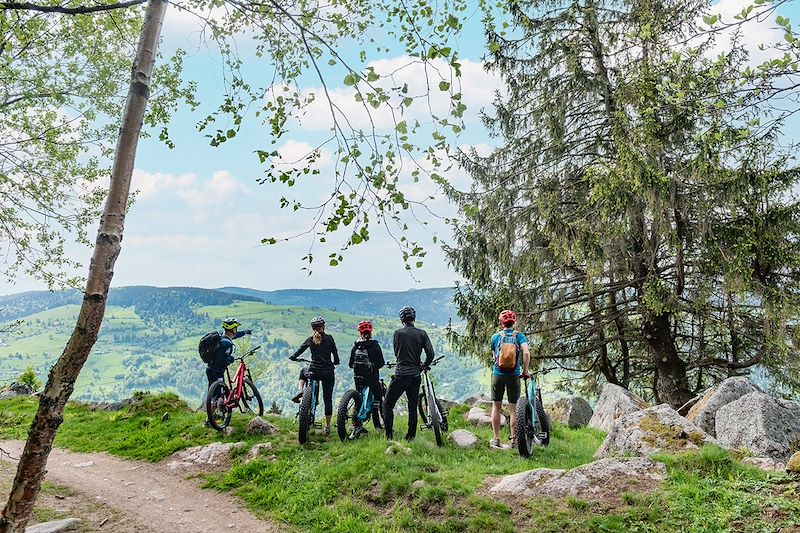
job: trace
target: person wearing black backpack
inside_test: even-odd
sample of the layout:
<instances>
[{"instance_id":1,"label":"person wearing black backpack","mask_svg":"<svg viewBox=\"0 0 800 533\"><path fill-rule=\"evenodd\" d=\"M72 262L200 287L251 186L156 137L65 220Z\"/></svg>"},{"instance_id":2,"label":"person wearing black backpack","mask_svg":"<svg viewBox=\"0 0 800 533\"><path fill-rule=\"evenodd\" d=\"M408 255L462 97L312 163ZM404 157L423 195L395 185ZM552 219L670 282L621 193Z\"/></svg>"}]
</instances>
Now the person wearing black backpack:
<instances>
[{"instance_id":1,"label":"person wearing black backpack","mask_svg":"<svg viewBox=\"0 0 800 533\"><path fill-rule=\"evenodd\" d=\"M373 412L377 412L381 407L383 399L383 392L380 382L379 369L384 366L385 362L380 344L372 338L373 325L368 321L362 321L356 326L361 338L353 344L349 361L349 367L353 369L356 389L358 391L359 384L355 376L363 378L373 395ZM373 416L373 422L379 422L379 416ZM381 425L376 425L376 429L382 429Z\"/></svg>"},{"instance_id":2,"label":"person wearing black backpack","mask_svg":"<svg viewBox=\"0 0 800 533\"><path fill-rule=\"evenodd\" d=\"M234 318L230 317L222 321L223 335L219 336L219 340L208 363L206 371L209 387L216 381L223 378L227 367L230 364L235 360L232 355L234 348L233 340L246 335L252 334L252 330L237 331L241 324Z\"/></svg>"}]
</instances>

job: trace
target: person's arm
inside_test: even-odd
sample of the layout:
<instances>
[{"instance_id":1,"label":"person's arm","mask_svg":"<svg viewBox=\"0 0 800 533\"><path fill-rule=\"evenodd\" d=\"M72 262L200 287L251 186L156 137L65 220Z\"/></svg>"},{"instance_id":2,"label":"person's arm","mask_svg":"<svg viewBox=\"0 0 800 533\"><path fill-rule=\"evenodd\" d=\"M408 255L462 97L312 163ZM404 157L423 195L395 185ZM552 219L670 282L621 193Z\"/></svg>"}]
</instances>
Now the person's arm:
<instances>
[{"instance_id":1,"label":"person's arm","mask_svg":"<svg viewBox=\"0 0 800 533\"><path fill-rule=\"evenodd\" d=\"M241 330L243 331L239 331L234 335L233 339L237 339L243 337L243 336L252 334L252 330Z\"/></svg>"},{"instance_id":2,"label":"person's arm","mask_svg":"<svg viewBox=\"0 0 800 533\"><path fill-rule=\"evenodd\" d=\"M380 369L385 365L385 361L382 350L380 345L377 341L374 343L375 351L375 355L373 363L376 369Z\"/></svg>"},{"instance_id":3,"label":"person's arm","mask_svg":"<svg viewBox=\"0 0 800 533\"><path fill-rule=\"evenodd\" d=\"M337 347L336 346L335 341L332 336L330 336L331 342L331 346L332 344L331 350L333 357L333 363L334 365L338 365L340 364L340 360Z\"/></svg>"},{"instance_id":4,"label":"person's arm","mask_svg":"<svg viewBox=\"0 0 800 533\"><path fill-rule=\"evenodd\" d=\"M434 351L429 337L426 332L423 332L424 336L424 340L423 349L426 354L426 359L424 365L425 367L429 367L433 361L435 357Z\"/></svg>"},{"instance_id":5,"label":"person's arm","mask_svg":"<svg viewBox=\"0 0 800 533\"><path fill-rule=\"evenodd\" d=\"M396 359L398 359L399 353L399 330L394 331L393 342L393 348L394 354Z\"/></svg>"},{"instance_id":6,"label":"person's arm","mask_svg":"<svg viewBox=\"0 0 800 533\"><path fill-rule=\"evenodd\" d=\"M522 333L518 333L518 337L520 342L520 346L522 354L522 373L527 375L529 371L530 367L530 359L531 357L529 345L526 336Z\"/></svg>"},{"instance_id":7,"label":"person's arm","mask_svg":"<svg viewBox=\"0 0 800 533\"><path fill-rule=\"evenodd\" d=\"M299 356L307 349L310 347L311 343L311 336L304 341L298 349L289 359L295 361L296 361Z\"/></svg>"},{"instance_id":8,"label":"person's arm","mask_svg":"<svg viewBox=\"0 0 800 533\"><path fill-rule=\"evenodd\" d=\"M353 367L354 356L356 348L355 344L351 350L348 366L352 369Z\"/></svg>"}]
</instances>

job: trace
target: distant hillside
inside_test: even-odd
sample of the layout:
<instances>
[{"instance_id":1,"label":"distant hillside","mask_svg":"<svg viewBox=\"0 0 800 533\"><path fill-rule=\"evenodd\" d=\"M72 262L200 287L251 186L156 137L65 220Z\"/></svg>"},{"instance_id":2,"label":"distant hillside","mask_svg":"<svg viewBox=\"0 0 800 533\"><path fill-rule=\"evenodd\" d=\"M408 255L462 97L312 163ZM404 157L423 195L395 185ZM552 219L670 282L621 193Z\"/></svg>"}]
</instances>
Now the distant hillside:
<instances>
[{"instance_id":1,"label":"distant hillside","mask_svg":"<svg viewBox=\"0 0 800 533\"><path fill-rule=\"evenodd\" d=\"M229 305L236 301L262 301L261 298L243 294L239 295L207 289L188 287L175 287L163 288L148 286L127 286L129 287L112 288L109 294L108 306L133 307L137 315L146 322L154 321L166 316L184 321L197 322L197 317L192 309L197 306L218 305ZM8 322L37 313L67 305L80 305L82 292L74 290L51 292L47 291L34 291L5 296L0 296L0 322Z\"/></svg>"},{"instance_id":2,"label":"distant hillside","mask_svg":"<svg viewBox=\"0 0 800 533\"><path fill-rule=\"evenodd\" d=\"M454 322L459 320L453 301L453 288L414 289L406 291L355 291L335 289L294 289L270 291L262 291L238 287L224 287L216 290L244 296L256 297L266 302L278 305L289 305L332 309L363 317L379 316L395 319L400 308L409 305L416 309L419 320L436 325L445 325L451 318Z\"/></svg>"}]
</instances>

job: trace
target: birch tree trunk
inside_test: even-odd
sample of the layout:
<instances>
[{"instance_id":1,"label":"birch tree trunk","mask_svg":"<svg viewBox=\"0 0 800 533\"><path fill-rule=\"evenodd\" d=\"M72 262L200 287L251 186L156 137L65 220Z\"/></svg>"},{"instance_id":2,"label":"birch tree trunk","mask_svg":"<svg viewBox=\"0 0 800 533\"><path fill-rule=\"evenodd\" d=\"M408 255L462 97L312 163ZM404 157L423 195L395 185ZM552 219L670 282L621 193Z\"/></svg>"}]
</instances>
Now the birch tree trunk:
<instances>
[{"instance_id":1,"label":"birch tree trunk","mask_svg":"<svg viewBox=\"0 0 800 533\"><path fill-rule=\"evenodd\" d=\"M63 420L63 410L74 389L75 382L97 338L104 315L108 293L116 260L120 252L124 226L125 212L128 201L136 151L150 90L150 80L168 0L149 0L132 69L132 77L118 139L107 200L103 212L91 261L83 300L75 328L62 354L51 371L45 388L40 397L38 410L30 428L27 441L20 459L11 492L0 519L0 533L23 533L30 518L44 476L48 456L58 429Z\"/></svg>"}]
</instances>

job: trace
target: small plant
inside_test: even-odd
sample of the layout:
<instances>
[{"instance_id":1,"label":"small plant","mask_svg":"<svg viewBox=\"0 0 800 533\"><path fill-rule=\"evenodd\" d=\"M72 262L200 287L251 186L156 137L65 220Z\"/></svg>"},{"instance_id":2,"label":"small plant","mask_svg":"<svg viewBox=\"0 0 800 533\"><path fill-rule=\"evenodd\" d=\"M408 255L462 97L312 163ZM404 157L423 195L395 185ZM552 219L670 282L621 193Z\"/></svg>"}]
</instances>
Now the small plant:
<instances>
[{"instance_id":1,"label":"small plant","mask_svg":"<svg viewBox=\"0 0 800 533\"><path fill-rule=\"evenodd\" d=\"M41 382L38 378L32 366L28 366L26 370L17 378L17 383L28 385L33 391L37 391L41 386Z\"/></svg>"},{"instance_id":2,"label":"small plant","mask_svg":"<svg viewBox=\"0 0 800 533\"><path fill-rule=\"evenodd\" d=\"M273 400L268 410L267 411L268 414L281 415L283 414L283 411L281 407L277 402L276 400Z\"/></svg>"}]
</instances>

